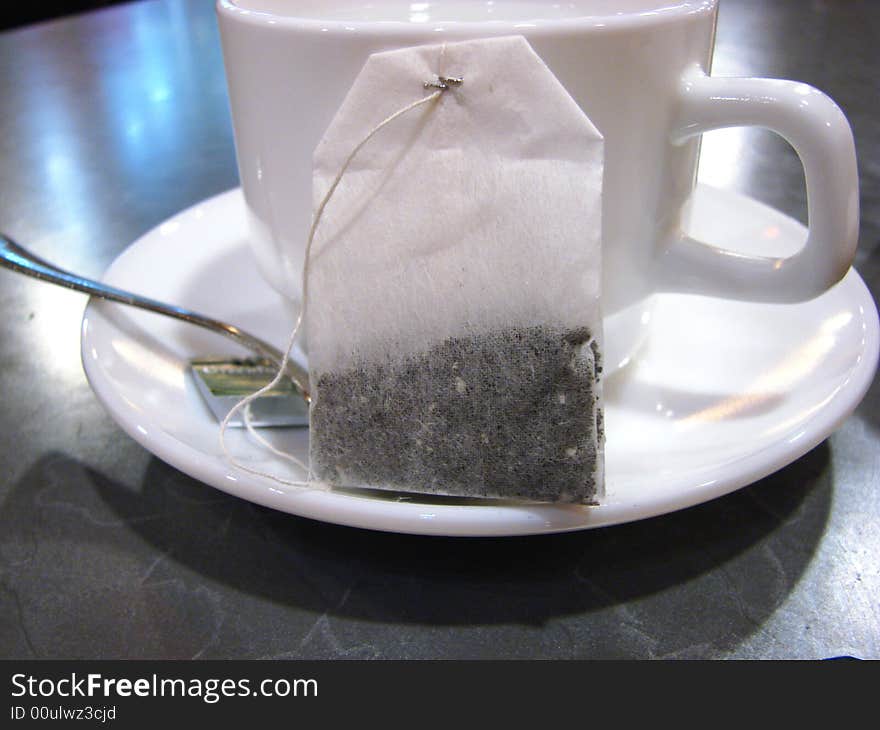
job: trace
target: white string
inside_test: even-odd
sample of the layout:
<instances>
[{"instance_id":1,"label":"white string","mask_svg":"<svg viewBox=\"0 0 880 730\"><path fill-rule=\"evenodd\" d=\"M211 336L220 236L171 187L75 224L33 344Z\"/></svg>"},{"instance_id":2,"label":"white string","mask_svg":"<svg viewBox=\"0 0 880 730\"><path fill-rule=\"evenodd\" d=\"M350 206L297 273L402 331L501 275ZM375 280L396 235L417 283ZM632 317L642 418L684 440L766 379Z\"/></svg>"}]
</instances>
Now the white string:
<instances>
[{"instance_id":1,"label":"white string","mask_svg":"<svg viewBox=\"0 0 880 730\"><path fill-rule=\"evenodd\" d=\"M261 435L253 425L251 404L249 402L244 408L243 420L247 431L253 439L266 449L275 454L281 457L291 461L308 473L309 467L293 454L279 449Z\"/></svg>"},{"instance_id":2,"label":"white string","mask_svg":"<svg viewBox=\"0 0 880 730\"><path fill-rule=\"evenodd\" d=\"M291 350L299 335L305 316L308 290L310 255L314 238L325 208L357 154L378 132L398 118L412 110L439 98L445 89L441 88L393 113L378 124L356 145L346 159L316 210L305 247L302 275L302 305L294 326L289 336L282 360L275 376L269 383L241 400L230 410L221 423L219 437L222 450L228 462L239 469L255 475L267 478L283 485L299 487L317 487L312 480L310 468L292 454L276 448L256 432L250 420L250 404L265 393L275 387L285 378ZM307 472L306 480L288 480L268 472L250 467L238 461L230 452L226 443L225 434L231 420L243 407L245 409L244 420L248 433L255 437L260 444L275 454L291 460Z\"/></svg>"}]
</instances>

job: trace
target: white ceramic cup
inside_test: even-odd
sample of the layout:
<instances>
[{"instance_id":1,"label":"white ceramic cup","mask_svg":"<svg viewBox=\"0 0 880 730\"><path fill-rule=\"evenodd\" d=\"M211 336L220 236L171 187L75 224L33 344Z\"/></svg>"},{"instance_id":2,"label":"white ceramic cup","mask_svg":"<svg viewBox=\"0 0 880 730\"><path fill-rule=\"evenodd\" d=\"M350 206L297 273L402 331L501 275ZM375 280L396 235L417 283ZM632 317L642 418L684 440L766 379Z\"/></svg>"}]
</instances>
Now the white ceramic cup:
<instances>
[{"instance_id":1,"label":"white ceramic cup","mask_svg":"<svg viewBox=\"0 0 880 730\"><path fill-rule=\"evenodd\" d=\"M603 197L603 294L606 370L613 370L630 358L647 331L652 293L674 291L770 302L791 302L813 298L841 280L854 258L858 232L858 182L853 139L847 120L834 102L813 87L788 80L709 77L718 0L570 0L556 4L539 0L432 0L418 3L391 0L218 0L217 7L231 105L240 177L247 206L252 247L262 273L272 286L293 301L299 300L302 257L312 214L312 152L370 53L406 46L502 35L524 35L605 137L605 169ZM779 133L790 142L804 163L810 232L803 250L787 258L745 256L691 239L683 233L683 215L695 184L700 134L715 128L758 125Z\"/></svg>"}]
</instances>

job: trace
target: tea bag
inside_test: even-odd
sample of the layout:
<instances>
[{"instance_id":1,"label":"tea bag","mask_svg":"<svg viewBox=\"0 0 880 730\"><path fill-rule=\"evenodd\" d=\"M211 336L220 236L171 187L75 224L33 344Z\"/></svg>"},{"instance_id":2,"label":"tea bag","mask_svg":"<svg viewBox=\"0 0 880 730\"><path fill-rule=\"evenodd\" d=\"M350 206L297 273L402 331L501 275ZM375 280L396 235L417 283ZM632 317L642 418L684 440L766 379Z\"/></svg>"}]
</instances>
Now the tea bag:
<instances>
[{"instance_id":1,"label":"tea bag","mask_svg":"<svg viewBox=\"0 0 880 730\"><path fill-rule=\"evenodd\" d=\"M371 55L313 155L315 205L332 193L315 234L309 262L306 327L312 396L310 412L310 454L312 478L329 484L459 496L595 503L603 494L603 439L601 387L600 249L603 148L601 135L522 36L407 48ZM369 135L383 120L419 98L445 88L440 95ZM356 143L369 138L352 158Z\"/></svg>"}]
</instances>

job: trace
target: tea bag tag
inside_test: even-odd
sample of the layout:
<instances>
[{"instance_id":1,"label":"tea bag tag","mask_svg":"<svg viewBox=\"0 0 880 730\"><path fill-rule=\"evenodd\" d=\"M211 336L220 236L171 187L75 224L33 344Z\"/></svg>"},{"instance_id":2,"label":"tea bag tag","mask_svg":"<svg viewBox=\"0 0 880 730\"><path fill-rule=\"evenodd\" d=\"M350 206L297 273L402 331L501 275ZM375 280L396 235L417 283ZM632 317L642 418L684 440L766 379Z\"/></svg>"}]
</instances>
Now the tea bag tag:
<instances>
[{"instance_id":1,"label":"tea bag tag","mask_svg":"<svg viewBox=\"0 0 880 730\"><path fill-rule=\"evenodd\" d=\"M360 486L453 495L591 503L601 499L603 487L601 372L600 255L603 143L598 131L522 36L399 49L370 56L314 153L314 199L322 214L309 259L306 327L312 398L310 417L310 468L315 478L337 486ZM437 97L376 130L377 124L431 92Z\"/></svg>"}]
</instances>

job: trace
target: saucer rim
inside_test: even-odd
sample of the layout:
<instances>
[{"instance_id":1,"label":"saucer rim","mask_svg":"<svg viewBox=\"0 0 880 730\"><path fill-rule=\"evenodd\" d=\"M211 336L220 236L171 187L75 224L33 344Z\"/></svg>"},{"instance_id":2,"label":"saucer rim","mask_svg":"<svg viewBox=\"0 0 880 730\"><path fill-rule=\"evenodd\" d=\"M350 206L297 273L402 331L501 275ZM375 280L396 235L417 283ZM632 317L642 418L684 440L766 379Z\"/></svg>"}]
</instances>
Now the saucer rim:
<instances>
[{"instance_id":1,"label":"saucer rim","mask_svg":"<svg viewBox=\"0 0 880 730\"><path fill-rule=\"evenodd\" d=\"M811 431L783 450L778 439L736 461L736 470L725 469L719 476L719 464L688 472L679 488L667 489L660 501L618 502L596 506L523 504L515 505L441 505L418 502L399 502L314 489L279 489L277 484L230 468L226 463L165 431L160 422L145 422L141 413L138 418L130 417L132 408L113 387L111 377L104 378L97 360L87 356L95 330L89 327L104 306L115 306L90 299L83 316L81 350L84 372L96 396L124 432L160 459L201 482L257 504L304 517L342 525L400 533L453 536L508 536L565 532L625 523L666 514L717 498L759 480L798 459L827 438L852 413L871 385L880 352L880 326L872 296L858 273L853 268L837 286L850 287L853 300L859 300L867 327L861 359L855 363L843 385L811 422ZM103 278L110 283L127 254L152 238L163 224L206 206L227 204L242 191L236 187L184 209L138 238L115 259ZM750 197L724 190L715 192L763 206L779 217L788 217ZM669 498L669 491L677 492L678 498ZM707 476L706 484L697 481Z\"/></svg>"}]
</instances>

